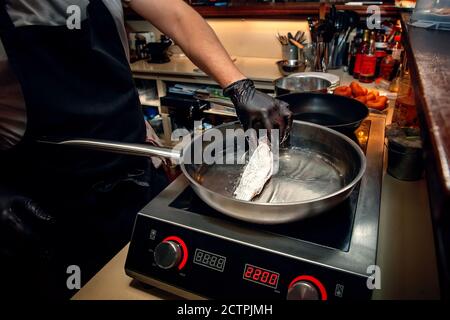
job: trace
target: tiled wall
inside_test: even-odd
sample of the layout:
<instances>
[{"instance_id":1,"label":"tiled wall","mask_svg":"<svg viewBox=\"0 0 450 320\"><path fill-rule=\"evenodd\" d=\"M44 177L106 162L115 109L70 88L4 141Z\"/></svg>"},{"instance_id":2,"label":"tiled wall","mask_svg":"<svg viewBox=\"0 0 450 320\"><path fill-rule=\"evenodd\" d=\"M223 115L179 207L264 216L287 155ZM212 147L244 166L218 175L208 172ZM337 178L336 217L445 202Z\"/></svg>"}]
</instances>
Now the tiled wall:
<instances>
[{"instance_id":1,"label":"tiled wall","mask_svg":"<svg viewBox=\"0 0 450 320\"><path fill-rule=\"evenodd\" d=\"M298 30L306 32L309 40L308 23L304 20L255 20L233 19L208 19L207 21L215 31L230 55L235 56L255 57L264 58L281 58L281 47L276 37L277 31L281 34L285 34L289 31L294 34ZM153 26L144 21L129 21L130 26L137 31L157 31ZM193 30L185 34L188 38L190 33L196 32Z\"/></svg>"}]
</instances>

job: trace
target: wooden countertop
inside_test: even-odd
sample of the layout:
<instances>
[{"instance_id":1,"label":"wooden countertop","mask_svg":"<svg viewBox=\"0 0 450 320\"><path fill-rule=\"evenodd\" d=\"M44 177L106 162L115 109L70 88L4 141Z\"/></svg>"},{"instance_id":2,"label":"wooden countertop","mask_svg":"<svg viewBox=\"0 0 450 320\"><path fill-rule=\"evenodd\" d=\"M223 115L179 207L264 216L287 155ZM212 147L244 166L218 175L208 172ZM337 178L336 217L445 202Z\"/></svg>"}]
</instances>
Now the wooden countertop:
<instances>
[{"instance_id":1,"label":"wooden countertop","mask_svg":"<svg viewBox=\"0 0 450 320\"><path fill-rule=\"evenodd\" d=\"M413 71L413 83L416 90L416 95L423 110L423 114L426 126L436 158L442 184L447 195L450 196L450 83L449 79L450 65L450 35L449 31L431 30L411 26L406 23L409 21L409 14L404 13L402 16L407 33L405 33L407 38L406 47Z\"/></svg>"},{"instance_id":2,"label":"wooden countertop","mask_svg":"<svg viewBox=\"0 0 450 320\"><path fill-rule=\"evenodd\" d=\"M72 298L72 300L172 300L181 298L174 295L156 288L145 285L134 280L126 275L124 267L129 245L127 245L112 259L76 294Z\"/></svg>"},{"instance_id":3,"label":"wooden countertop","mask_svg":"<svg viewBox=\"0 0 450 320\"><path fill-rule=\"evenodd\" d=\"M412 78L412 83L418 105L417 109L422 131L427 179L430 196L430 201L440 273L442 295L448 299L450 295L450 214L450 88L450 81L448 76L450 68L450 31L430 30L409 25L410 14L402 13L402 23L406 37L405 46Z\"/></svg>"}]
</instances>

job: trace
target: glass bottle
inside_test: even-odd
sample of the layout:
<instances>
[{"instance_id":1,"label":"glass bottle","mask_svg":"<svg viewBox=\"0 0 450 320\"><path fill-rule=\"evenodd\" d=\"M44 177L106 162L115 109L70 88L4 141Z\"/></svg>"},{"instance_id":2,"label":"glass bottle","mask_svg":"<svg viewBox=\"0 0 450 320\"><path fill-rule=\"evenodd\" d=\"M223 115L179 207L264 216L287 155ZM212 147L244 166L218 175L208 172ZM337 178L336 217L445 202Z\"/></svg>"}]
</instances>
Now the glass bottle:
<instances>
[{"instance_id":1,"label":"glass bottle","mask_svg":"<svg viewBox=\"0 0 450 320\"><path fill-rule=\"evenodd\" d=\"M382 62L384 58L387 54L387 45L388 47L386 40L385 33L386 32L382 29L378 31L375 44L376 53L375 51L376 59L376 65L375 76L377 79L380 75L381 62Z\"/></svg>"},{"instance_id":2,"label":"glass bottle","mask_svg":"<svg viewBox=\"0 0 450 320\"><path fill-rule=\"evenodd\" d=\"M400 67L400 75L398 83L399 84L398 89L397 100L396 98L392 122L397 124L402 127L417 127L419 126L416 108L416 104L415 99L413 88L411 84L411 79L409 73L404 71Z\"/></svg>"},{"instance_id":3,"label":"glass bottle","mask_svg":"<svg viewBox=\"0 0 450 320\"><path fill-rule=\"evenodd\" d=\"M361 65L364 52L366 52L370 43L370 30L366 29L365 31L364 29L363 39L357 50L355 59L355 63L353 71L353 76L355 79L359 79Z\"/></svg>"},{"instance_id":4,"label":"glass bottle","mask_svg":"<svg viewBox=\"0 0 450 320\"><path fill-rule=\"evenodd\" d=\"M350 46L348 62L348 71L349 75L353 75L354 68L356 57L356 48L355 43L356 42L352 41Z\"/></svg>"},{"instance_id":5,"label":"glass bottle","mask_svg":"<svg viewBox=\"0 0 450 320\"><path fill-rule=\"evenodd\" d=\"M394 75L394 68L396 63L394 59L389 51L387 51L385 56L382 60L380 64L379 76L384 79L390 81L391 81Z\"/></svg>"},{"instance_id":6,"label":"glass bottle","mask_svg":"<svg viewBox=\"0 0 450 320\"><path fill-rule=\"evenodd\" d=\"M394 70L394 74L397 71L401 63L403 55L402 56L403 50L403 48L401 44L401 35L399 32L394 38L394 43L392 47L392 56L395 62Z\"/></svg>"},{"instance_id":7,"label":"glass bottle","mask_svg":"<svg viewBox=\"0 0 450 320\"><path fill-rule=\"evenodd\" d=\"M363 54L361 62L360 70L359 81L365 83L370 83L375 80L376 62L377 59L375 53L376 49L375 48L375 32L372 32L370 41L368 46Z\"/></svg>"}]
</instances>

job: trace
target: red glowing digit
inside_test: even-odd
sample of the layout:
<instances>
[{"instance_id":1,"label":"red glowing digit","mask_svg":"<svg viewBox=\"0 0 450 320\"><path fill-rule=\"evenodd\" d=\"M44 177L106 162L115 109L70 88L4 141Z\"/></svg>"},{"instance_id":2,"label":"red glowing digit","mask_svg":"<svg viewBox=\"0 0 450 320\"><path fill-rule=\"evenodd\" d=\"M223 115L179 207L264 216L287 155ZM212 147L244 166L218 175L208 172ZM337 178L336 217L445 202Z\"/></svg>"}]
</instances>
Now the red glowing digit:
<instances>
[{"instance_id":1,"label":"red glowing digit","mask_svg":"<svg viewBox=\"0 0 450 320\"><path fill-rule=\"evenodd\" d=\"M252 278L253 280L258 281L262 272L262 270L260 269L256 269Z\"/></svg>"},{"instance_id":2,"label":"red glowing digit","mask_svg":"<svg viewBox=\"0 0 450 320\"><path fill-rule=\"evenodd\" d=\"M266 283L268 280L270 273L266 271L265 270L262 274L260 281L263 283Z\"/></svg>"},{"instance_id":3,"label":"red glowing digit","mask_svg":"<svg viewBox=\"0 0 450 320\"><path fill-rule=\"evenodd\" d=\"M251 277L254 270L254 268L250 266L247 266L247 268L244 276L247 278L250 278Z\"/></svg>"},{"instance_id":4,"label":"red glowing digit","mask_svg":"<svg viewBox=\"0 0 450 320\"><path fill-rule=\"evenodd\" d=\"M278 274L273 273L270 277L268 283L273 286L277 284L278 278Z\"/></svg>"}]
</instances>

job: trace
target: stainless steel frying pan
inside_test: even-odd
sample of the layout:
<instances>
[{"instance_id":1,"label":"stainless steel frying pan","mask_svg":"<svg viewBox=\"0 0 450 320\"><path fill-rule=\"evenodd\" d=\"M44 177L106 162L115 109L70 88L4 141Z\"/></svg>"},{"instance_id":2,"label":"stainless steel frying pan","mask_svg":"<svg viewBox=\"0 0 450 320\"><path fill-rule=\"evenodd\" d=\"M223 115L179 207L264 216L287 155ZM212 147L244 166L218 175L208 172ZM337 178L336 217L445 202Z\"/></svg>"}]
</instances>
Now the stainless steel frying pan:
<instances>
[{"instance_id":1,"label":"stainless steel frying pan","mask_svg":"<svg viewBox=\"0 0 450 320\"><path fill-rule=\"evenodd\" d=\"M233 198L233 193L245 166L236 162L238 155L244 153L245 146L223 142L222 147L215 150L219 154L223 154L225 158L234 160L235 164L193 164L193 150L199 146L203 151L211 142L202 140L202 136L197 136L180 151L141 144L133 144L94 140L70 140L56 143L59 144L132 155L168 157L179 161L182 171L199 197L209 205L222 213L241 220L262 224L281 224L309 217L322 212L336 205L346 199L363 176L366 166L365 156L359 146L349 138L335 131L322 126L305 122L294 121L289 148L280 149L279 158L279 170L266 185L262 193L252 201L241 201ZM224 133L228 129L241 129L239 122L234 122L215 127ZM239 140L239 133L234 139Z\"/></svg>"}]
</instances>

